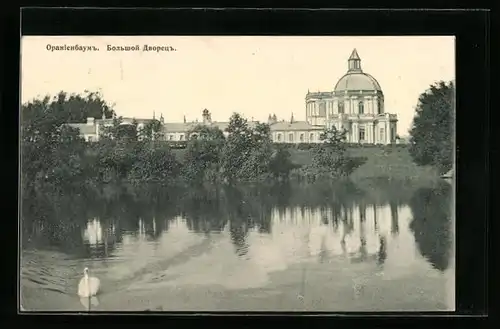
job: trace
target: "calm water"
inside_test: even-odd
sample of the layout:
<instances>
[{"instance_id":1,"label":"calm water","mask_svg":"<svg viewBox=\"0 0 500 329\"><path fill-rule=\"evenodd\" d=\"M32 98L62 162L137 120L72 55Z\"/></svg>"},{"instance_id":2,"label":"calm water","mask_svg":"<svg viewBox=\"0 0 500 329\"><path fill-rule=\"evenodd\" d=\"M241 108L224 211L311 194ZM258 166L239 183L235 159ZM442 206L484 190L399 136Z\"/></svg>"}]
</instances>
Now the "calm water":
<instances>
[{"instance_id":1,"label":"calm water","mask_svg":"<svg viewBox=\"0 0 500 329\"><path fill-rule=\"evenodd\" d=\"M25 310L49 310L84 311L89 309L89 300L80 300L75 291L85 266L101 280L102 288L100 295L91 301L90 311L159 311L351 311L454 310L454 269L450 258L452 254L451 189L447 184L417 189L394 184L362 189L350 184L333 186L300 186L250 187L234 189L212 187L188 191L151 189L120 191L105 188L100 197L72 194L31 198L23 204L23 249L21 257L21 302Z\"/></svg>"}]
</instances>

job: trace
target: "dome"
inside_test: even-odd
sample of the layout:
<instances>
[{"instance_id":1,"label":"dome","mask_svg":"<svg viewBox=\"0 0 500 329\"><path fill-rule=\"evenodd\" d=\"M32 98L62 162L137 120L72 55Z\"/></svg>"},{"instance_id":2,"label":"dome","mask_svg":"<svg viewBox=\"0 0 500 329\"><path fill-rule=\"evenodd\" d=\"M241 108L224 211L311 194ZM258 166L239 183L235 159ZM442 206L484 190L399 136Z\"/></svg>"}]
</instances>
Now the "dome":
<instances>
[{"instance_id":1,"label":"dome","mask_svg":"<svg viewBox=\"0 0 500 329\"><path fill-rule=\"evenodd\" d=\"M361 67L361 60L358 54L355 48L348 60L348 70L346 74L338 81L334 89L335 92L354 91L375 91L380 92L382 91L380 86L376 79L370 75L366 73L364 73Z\"/></svg>"},{"instance_id":2,"label":"dome","mask_svg":"<svg viewBox=\"0 0 500 329\"><path fill-rule=\"evenodd\" d=\"M376 79L370 75L362 72L358 72L356 73L349 73L343 76L337 83L334 89L335 92L344 91L355 91L364 90L371 91L382 91L380 86Z\"/></svg>"}]
</instances>

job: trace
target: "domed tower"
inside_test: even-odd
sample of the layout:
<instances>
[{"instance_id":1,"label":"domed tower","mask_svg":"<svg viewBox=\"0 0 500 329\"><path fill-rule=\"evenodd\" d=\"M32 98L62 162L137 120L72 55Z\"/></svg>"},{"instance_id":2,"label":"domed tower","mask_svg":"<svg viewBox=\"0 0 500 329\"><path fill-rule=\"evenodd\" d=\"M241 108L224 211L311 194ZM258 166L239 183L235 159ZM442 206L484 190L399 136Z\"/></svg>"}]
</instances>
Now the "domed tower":
<instances>
[{"instance_id":1,"label":"domed tower","mask_svg":"<svg viewBox=\"0 0 500 329\"><path fill-rule=\"evenodd\" d=\"M381 87L378 81L371 75L363 71L361 64L361 60L355 48L348 59L348 69L345 75L340 78L334 88L332 110L328 114L327 126L334 126L338 129L346 129L348 132L347 137L349 142L354 143L386 144L395 142L397 116L385 113L384 105L384 95Z\"/></svg>"},{"instance_id":2,"label":"domed tower","mask_svg":"<svg viewBox=\"0 0 500 329\"><path fill-rule=\"evenodd\" d=\"M360 56L355 48L348 59L347 72L340 78L331 92L308 92L305 98L306 104L306 121L313 126L335 127L340 130L347 129L347 141L351 143L385 144L394 143L397 131L397 115L385 113L384 102L384 96L381 86L373 76L363 71Z\"/></svg>"},{"instance_id":3,"label":"domed tower","mask_svg":"<svg viewBox=\"0 0 500 329\"><path fill-rule=\"evenodd\" d=\"M380 114L384 113L384 106L383 102L384 96L380 85L376 79L362 70L361 60L355 48L348 60L348 70L346 74L340 78L334 88L334 113L345 114Z\"/></svg>"}]
</instances>

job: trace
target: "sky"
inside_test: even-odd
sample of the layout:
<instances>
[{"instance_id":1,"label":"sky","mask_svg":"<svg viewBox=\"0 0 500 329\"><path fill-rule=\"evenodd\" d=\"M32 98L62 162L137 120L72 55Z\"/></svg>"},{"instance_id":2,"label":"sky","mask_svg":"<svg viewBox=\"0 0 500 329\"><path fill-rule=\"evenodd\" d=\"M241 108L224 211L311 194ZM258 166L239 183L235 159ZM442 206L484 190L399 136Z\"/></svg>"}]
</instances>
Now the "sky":
<instances>
[{"instance_id":1,"label":"sky","mask_svg":"<svg viewBox=\"0 0 500 329\"><path fill-rule=\"evenodd\" d=\"M233 112L239 112L249 119L266 121L269 114L276 114L279 119L289 120L293 112L295 120L305 120L305 96L308 91L332 91L336 83L347 71L347 61L353 49L357 48L363 71L378 79L384 94L386 112L398 115L398 135L407 135L411 125L419 95L435 82L455 80L455 41L453 36L357 37L317 36L108 36L28 36L21 39L21 99L22 103L47 95L55 95L60 91L82 94L85 90L100 91L106 101L112 105L119 116L152 119L154 111L157 117L162 114L166 122L183 122L184 115L188 121L200 119L202 110L206 108L211 112L213 121L227 121ZM47 51L48 46L72 45L95 46L97 51ZM140 45L140 51L106 51L108 46ZM143 44L170 46L176 51L143 51Z\"/></svg>"}]
</instances>

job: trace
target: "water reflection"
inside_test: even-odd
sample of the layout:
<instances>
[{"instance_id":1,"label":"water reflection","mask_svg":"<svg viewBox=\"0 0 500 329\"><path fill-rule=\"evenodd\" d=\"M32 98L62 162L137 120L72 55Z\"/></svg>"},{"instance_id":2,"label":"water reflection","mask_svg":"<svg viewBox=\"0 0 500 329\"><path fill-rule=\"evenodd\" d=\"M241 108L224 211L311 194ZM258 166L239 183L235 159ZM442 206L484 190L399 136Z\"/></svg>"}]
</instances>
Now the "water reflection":
<instances>
[{"instance_id":1,"label":"water reflection","mask_svg":"<svg viewBox=\"0 0 500 329\"><path fill-rule=\"evenodd\" d=\"M429 260L433 267L441 271L445 271L449 267L450 256L452 252L452 234L453 230L450 219L451 207L450 193L451 187L444 184L434 189L427 188L418 190L414 195L410 201L412 212L413 221L411 223L410 228L414 234L418 248L422 255Z\"/></svg>"},{"instance_id":2,"label":"water reflection","mask_svg":"<svg viewBox=\"0 0 500 329\"><path fill-rule=\"evenodd\" d=\"M227 289L245 289L269 285L275 272L290 271L301 264L314 269L316 275L327 275L326 282L333 282L333 277L351 277L358 297L362 288L376 277L383 281L411 278L416 280L437 275L447 269L451 246L450 209L450 187L446 185L414 191L410 197L404 199L405 192L396 187L391 191L364 191L351 184L336 186L324 185L300 186L284 185L267 187L223 188L213 186L200 189L189 189L117 191L115 196L104 199L86 195L68 200L41 198L27 201L23 207L23 243L26 250L55 248L76 260L84 260L114 290L128 291L150 287L210 284L223 286ZM290 280L313 280L303 266L301 274L296 277L291 271L288 279L280 278L280 285ZM27 275L29 267L25 261L22 273Z\"/></svg>"}]
</instances>

